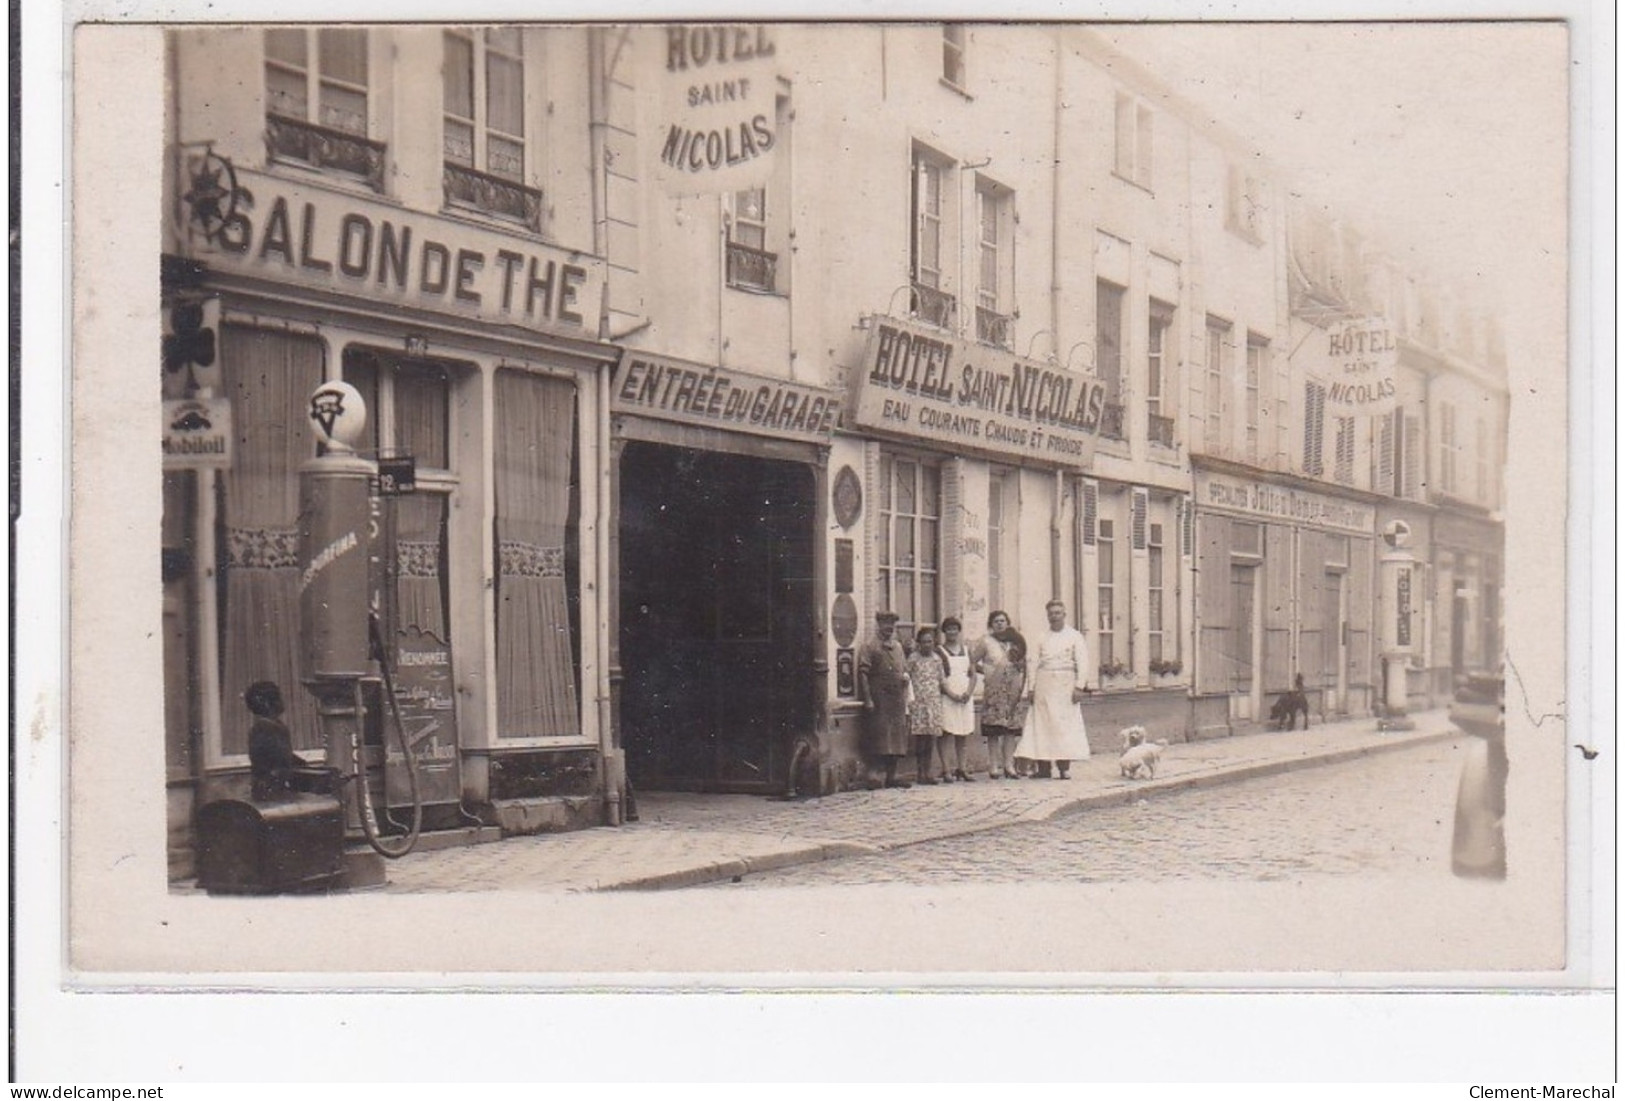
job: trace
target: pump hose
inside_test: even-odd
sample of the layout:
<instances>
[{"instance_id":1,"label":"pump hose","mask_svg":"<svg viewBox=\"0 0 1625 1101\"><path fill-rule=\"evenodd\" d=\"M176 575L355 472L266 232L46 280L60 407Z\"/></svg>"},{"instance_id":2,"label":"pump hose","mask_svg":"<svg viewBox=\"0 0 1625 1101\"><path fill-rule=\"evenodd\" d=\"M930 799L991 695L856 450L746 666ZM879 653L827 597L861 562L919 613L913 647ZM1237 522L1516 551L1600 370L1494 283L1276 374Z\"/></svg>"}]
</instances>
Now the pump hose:
<instances>
[{"instance_id":1,"label":"pump hose","mask_svg":"<svg viewBox=\"0 0 1625 1101\"><path fill-rule=\"evenodd\" d=\"M360 766L359 722L352 733L352 746L359 783L361 816L363 831L371 848L386 858L397 859L411 853L421 833L423 811L416 755L408 741L395 693L391 669L377 615L369 614L369 633L383 676L384 692L407 769L413 809L411 825L403 840L390 844L381 837L372 802L371 791ZM359 680L355 689L359 697Z\"/></svg>"}]
</instances>

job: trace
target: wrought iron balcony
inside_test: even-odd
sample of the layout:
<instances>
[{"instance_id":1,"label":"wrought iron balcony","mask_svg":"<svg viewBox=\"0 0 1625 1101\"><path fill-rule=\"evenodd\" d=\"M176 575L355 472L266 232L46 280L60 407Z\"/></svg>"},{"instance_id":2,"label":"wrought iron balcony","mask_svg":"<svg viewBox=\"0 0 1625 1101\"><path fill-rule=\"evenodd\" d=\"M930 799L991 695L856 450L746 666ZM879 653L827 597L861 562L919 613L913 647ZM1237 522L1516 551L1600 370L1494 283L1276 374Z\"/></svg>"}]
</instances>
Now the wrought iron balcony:
<instances>
[{"instance_id":1,"label":"wrought iron balcony","mask_svg":"<svg viewBox=\"0 0 1625 1101\"><path fill-rule=\"evenodd\" d=\"M911 310L918 319L932 325L945 329L953 327L958 302L954 296L914 281L911 286Z\"/></svg>"},{"instance_id":2,"label":"wrought iron balcony","mask_svg":"<svg viewBox=\"0 0 1625 1101\"><path fill-rule=\"evenodd\" d=\"M297 160L318 168L339 170L360 177L375 191L383 192L386 144L359 135L284 116L267 114L265 140L269 155L274 159Z\"/></svg>"},{"instance_id":3,"label":"wrought iron balcony","mask_svg":"<svg viewBox=\"0 0 1625 1101\"><path fill-rule=\"evenodd\" d=\"M776 254L730 240L727 244L727 282L730 287L771 292L776 289Z\"/></svg>"},{"instance_id":4,"label":"wrought iron balcony","mask_svg":"<svg viewBox=\"0 0 1625 1101\"><path fill-rule=\"evenodd\" d=\"M1115 440L1122 440L1126 439L1124 430L1125 408L1121 402L1108 401L1103 404L1099 433L1102 437Z\"/></svg>"},{"instance_id":5,"label":"wrought iron balcony","mask_svg":"<svg viewBox=\"0 0 1625 1101\"><path fill-rule=\"evenodd\" d=\"M443 193L448 204L471 206L488 213L518 221L534 232L540 232L543 196L542 191L467 166L448 161L443 164Z\"/></svg>"},{"instance_id":6,"label":"wrought iron balcony","mask_svg":"<svg viewBox=\"0 0 1625 1101\"><path fill-rule=\"evenodd\" d=\"M1148 438L1151 442L1171 449L1175 447L1174 433L1175 423L1173 418L1161 416L1156 414L1148 414Z\"/></svg>"},{"instance_id":7,"label":"wrought iron balcony","mask_svg":"<svg viewBox=\"0 0 1625 1101\"><path fill-rule=\"evenodd\" d=\"M1012 347L1011 338L1013 319L1010 315L1006 315L978 306L976 310L976 336L978 341L1008 349Z\"/></svg>"}]
</instances>

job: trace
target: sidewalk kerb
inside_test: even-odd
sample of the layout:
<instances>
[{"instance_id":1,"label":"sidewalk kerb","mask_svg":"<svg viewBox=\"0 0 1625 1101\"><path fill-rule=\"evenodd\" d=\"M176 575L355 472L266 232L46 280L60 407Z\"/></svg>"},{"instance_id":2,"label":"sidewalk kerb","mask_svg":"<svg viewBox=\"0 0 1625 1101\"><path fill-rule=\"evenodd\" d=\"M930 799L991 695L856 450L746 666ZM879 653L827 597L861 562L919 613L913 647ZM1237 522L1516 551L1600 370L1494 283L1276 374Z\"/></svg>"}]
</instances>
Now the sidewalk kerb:
<instances>
[{"instance_id":1,"label":"sidewalk kerb","mask_svg":"<svg viewBox=\"0 0 1625 1101\"><path fill-rule=\"evenodd\" d=\"M1346 748L1315 751L1248 764L1216 765L1196 773L1082 795L1047 806L1033 807L1010 818L951 826L925 836L889 843L870 844L843 840L804 844L750 857L742 857L607 883L585 889L601 891L668 889L700 885L840 857L890 852L929 842L979 834L1017 824L1048 821L1063 814L1129 805L1153 795L1160 795L1281 774L1305 768L1340 764L1366 757L1460 737L1460 730L1450 726L1432 732L1405 732L1403 736Z\"/></svg>"}]
</instances>

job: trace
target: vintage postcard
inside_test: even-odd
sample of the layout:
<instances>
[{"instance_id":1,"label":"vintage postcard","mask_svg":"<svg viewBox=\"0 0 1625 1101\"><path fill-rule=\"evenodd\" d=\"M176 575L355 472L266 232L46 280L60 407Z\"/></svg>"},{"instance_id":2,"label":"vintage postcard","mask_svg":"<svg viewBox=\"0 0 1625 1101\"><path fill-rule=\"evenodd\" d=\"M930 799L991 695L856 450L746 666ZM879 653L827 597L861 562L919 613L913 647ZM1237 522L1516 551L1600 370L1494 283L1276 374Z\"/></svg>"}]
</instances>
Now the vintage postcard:
<instances>
[{"instance_id":1,"label":"vintage postcard","mask_svg":"<svg viewBox=\"0 0 1625 1101\"><path fill-rule=\"evenodd\" d=\"M1591 989L1611 985L1612 724L1574 711L1575 659L1593 654L1595 564L1570 518L1597 505L1565 472L1592 438L1590 278L1576 278L1574 69L1591 48L1572 21L1111 22L1065 21L459 17L344 12L321 21L78 21L69 31L65 637L60 732L36 702L34 752L65 742L64 982L75 988L877 989Z\"/></svg>"}]
</instances>

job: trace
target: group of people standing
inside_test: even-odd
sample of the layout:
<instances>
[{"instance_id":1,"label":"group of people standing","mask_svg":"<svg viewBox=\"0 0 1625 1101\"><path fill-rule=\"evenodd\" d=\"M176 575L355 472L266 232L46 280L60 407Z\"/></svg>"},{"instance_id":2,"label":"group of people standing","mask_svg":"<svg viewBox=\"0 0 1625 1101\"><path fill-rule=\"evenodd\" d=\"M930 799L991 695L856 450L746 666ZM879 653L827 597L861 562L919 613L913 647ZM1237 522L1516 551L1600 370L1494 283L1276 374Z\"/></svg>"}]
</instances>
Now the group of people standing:
<instances>
[{"instance_id":1,"label":"group of people standing","mask_svg":"<svg viewBox=\"0 0 1625 1101\"><path fill-rule=\"evenodd\" d=\"M911 784L896 777L900 761L913 752L918 783L930 785L974 779L965 767L967 743L975 730L975 698L978 687L982 695L982 733L988 742L990 779L1055 776L1067 780L1071 762L1091 755L1079 704L1087 693L1088 657L1084 635L1066 624L1066 607L1058 600L1045 605L1048 629L1031 648L1004 611L994 611L987 620L988 633L971 647L962 640L962 622L949 616L937 627L922 625L917 629L912 652L896 637L897 614L883 611L876 614L876 636L858 656L858 691L867 716L865 749L884 764L883 786L905 788Z\"/></svg>"}]
</instances>

